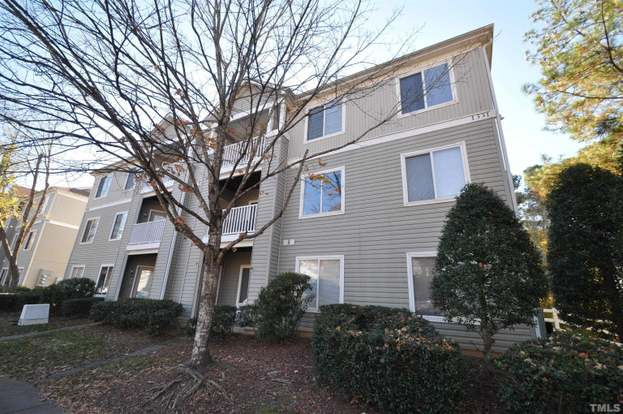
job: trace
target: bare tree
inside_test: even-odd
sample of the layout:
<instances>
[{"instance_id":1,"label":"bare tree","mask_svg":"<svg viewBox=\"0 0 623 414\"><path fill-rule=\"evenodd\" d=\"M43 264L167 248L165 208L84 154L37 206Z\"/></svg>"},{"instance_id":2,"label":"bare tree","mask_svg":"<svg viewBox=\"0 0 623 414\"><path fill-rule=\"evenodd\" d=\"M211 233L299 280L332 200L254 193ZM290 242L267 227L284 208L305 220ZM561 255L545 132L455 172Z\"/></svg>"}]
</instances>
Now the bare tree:
<instances>
[{"instance_id":1,"label":"bare tree","mask_svg":"<svg viewBox=\"0 0 623 414\"><path fill-rule=\"evenodd\" d=\"M68 141L91 146L99 151L100 160L108 159L107 169L137 171L152 188L175 229L203 252L202 278L196 331L190 364L197 369L212 361L207 348L217 287L218 271L226 253L244 240L259 237L282 216L307 161L353 144L396 116L398 104L368 116L376 121L369 129L328 150L303 154L294 161L279 156L289 131L306 120L308 106L319 101L341 104L362 99L392 78L397 65L384 65L368 70L369 53L396 14L374 31L368 30L372 16L361 0L344 1L296 0L215 0L203 3L192 0L157 0L147 3L132 0L84 2L80 0L32 1L0 0L0 96L5 106L0 115L14 123L20 111L37 112L41 119L58 121L59 127L45 132ZM295 181L286 189L284 202L268 221L260 225L253 234L244 233L221 248L222 225L238 199L288 170L294 171ZM192 197L198 207L189 208L187 197ZM262 175L258 181L251 178L258 172Z\"/></svg>"}]
</instances>

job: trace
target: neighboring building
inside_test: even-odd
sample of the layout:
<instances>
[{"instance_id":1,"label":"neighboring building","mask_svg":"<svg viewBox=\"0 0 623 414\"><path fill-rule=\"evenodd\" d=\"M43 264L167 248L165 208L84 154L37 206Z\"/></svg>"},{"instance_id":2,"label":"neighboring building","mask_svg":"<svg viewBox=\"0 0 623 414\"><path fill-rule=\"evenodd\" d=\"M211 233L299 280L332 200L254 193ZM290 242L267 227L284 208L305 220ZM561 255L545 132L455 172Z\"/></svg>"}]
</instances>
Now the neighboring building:
<instances>
[{"instance_id":1,"label":"neighboring building","mask_svg":"<svg viewBox=\"0 0 623 414\"><path fill-rule=\"evenodd\" d=\"M20 277L18 285L31 288L38 286L47 286L62 279L67 265L84 212L88 198L89 191L84 189L57 187L49 187L39 215L26 236L17 257L17 263L20 273ZM8 276L8 261L3 253L0 269L0 284L4 283ZM19 227L15 223L14 219L10 236L13 245ZM35 195L33 202L33 209L37 205L40 195Z\"/></svg>"},{"instance_id":2,"label":"neighboring building","mask_svg":"<svg viewBox=\"0 0 623 414\"><path fill-rule=\"evenodd\" d=\"M365 71L367 76L376 69L393 75L355 101L327 105L330 99L321 94L307 107L307 116L276 145L274 162L297 159L306 150L315 151L334 148L366 132L376 121L371 114L381 114L389 108L401 108L398 117L369 133L356 144L307 163L309 173L299 182L282 218L258 238L244 241L225 258L218 289L218 304L237 305L254 301L269 279L280 272L297 271L313 276L316 300L300 327L309 330L318 306L331 303L347 303L410 308L431 320L441 333L451 336L467 347L478 345L477 334L446 320L432 307L429 287L437 245L445 217L461 188L468 182L483 183L497 192L511 207L516 209L510 173L490 73L494 26L486 26ZM65 277L87 276L96 281L99 293L112 300L129 297L166 298L182 303L189 315L196 315L202 254L191 242L175 232L171 223L165 220L152 191L136 187L131 173L98 174ZM271 218L283 205L285 189L294 182L295 171L268 179L233 210L224 223L223 242L232 241L239 233L256 229ZM301 97L290 96L279 107L278 116L263 114L262 133L268 134L288 116ZM497 350L537 335L538 328L524 326L498 334L496 342ZM243 97L233 118L242 127L249 114ZM198 205L195 197L187 196L184 203L191 208ZM200 229L196 219L186 216L186 221ZM357 82L359 74L347 77L344 82ZM322 184L313 174L323 172L325 179ZM234 143L224 153L237 150ZM223 178L232 170L224 167ZM436 85L425 85L436 79Z\"/></svg>"}]
</instances>

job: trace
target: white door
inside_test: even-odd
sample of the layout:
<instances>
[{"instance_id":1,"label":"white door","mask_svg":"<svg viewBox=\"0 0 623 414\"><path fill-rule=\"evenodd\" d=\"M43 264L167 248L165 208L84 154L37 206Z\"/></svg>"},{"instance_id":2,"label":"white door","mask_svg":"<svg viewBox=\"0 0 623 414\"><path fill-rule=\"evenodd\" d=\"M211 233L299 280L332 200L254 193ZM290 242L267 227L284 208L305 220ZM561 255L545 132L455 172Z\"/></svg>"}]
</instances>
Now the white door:
<instances>
[{"instance_id":1,"label":"white door","mask_svg":"<svg viewBox=\"0 0 623 414\"><path fill-rule=\"evenodd\" d=\"M149 266L137 266L136 271L134 288L131 297L138 298L149 298L149 291L151 287L152 279L152 275L155 267Z\"/></svg>"}]
</instances>

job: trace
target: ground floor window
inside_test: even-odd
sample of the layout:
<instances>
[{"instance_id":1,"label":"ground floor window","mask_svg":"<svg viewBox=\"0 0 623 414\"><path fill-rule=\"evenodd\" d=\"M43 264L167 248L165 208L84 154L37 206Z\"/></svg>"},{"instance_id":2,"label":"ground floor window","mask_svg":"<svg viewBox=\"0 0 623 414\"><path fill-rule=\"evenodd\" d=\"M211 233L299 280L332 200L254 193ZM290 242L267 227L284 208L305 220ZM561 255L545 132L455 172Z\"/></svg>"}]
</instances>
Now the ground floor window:
<instances>
[{"instance_id":1,"label":"ground floor window","mask_svg":"<svg viewBox=\"0 0 623 414\"><path fill-rule=\"evenodd\" d=\"M423 253L407 253L408 278L410 310L425 316L441 316L441 312L433 306L431 287L434 271L436 256L435 252L427 252Z\"/></svg>"},{"instance_id":2,"label":"ground floor window","mask_svg":"<svg viewBox=\"0 0 623 414\"><path fill-rule=\"evenodd\" d=\"M113 265L102 265L98 277L96 287L96 294L107 294L109 289L113 269Z\"/></svg>"},{"instance_id":3,"label":"ground floor window","mask_svg":"<svg viewBox=\"0 0 623 414\"><path fill-rule=\"evenodd\" d=\"M343 260L343 256L314 256L310 257L296 257L296 271L311 277L311 287L309 295L314 295L308 310L317 311L320 306L327 304L343 303L343 277L344 273Z\"/></svg>"},{"instance_id":4,"label":"ground floor window","mask_svg":"<svg viewBox=\"0 0 623 414\"><path fill-rule=\"evenodd\" d=\"M71 278L82 278L84 275L85 266L83 265L73 265L71 270L70 277Z\"/></svg>"}]
</instances>

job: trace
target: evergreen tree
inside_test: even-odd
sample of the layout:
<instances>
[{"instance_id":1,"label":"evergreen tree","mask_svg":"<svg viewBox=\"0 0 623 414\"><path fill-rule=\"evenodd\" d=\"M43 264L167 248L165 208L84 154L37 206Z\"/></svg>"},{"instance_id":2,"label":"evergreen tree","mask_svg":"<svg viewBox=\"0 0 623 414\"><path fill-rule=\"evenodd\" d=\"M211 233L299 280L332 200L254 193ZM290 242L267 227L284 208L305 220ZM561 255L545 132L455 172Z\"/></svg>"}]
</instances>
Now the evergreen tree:
<instances>
[{"instance_id":1,"label":"evergreen tree","mask_svg":"<svg viewBox=\"0 0 623 414\"><path fill-rule=\"evenodd\" d=\"M501 329L517 324L530 323L541 298L547 294L547 281L540 263L539 254L514 213L493 191L477 184L469 184L464 189L449 214L439 243L435 274L432 285L434 303L449 318L455 318L471 329L478 329L484 345L485 358L489 360L495 334Z\"/></svg>"},{"instance_id":2,"label":"evergreen tree","mask_svg":"<svg viewBox=\"0 0 623 414\"><path fill-rule=\"evenodd\" d=\"M558 308L566 321L594 328L605 328L618 334L619 338L623 337L623 180L612 172L593 166L580 164L562 171L548 199L548 207L550 214L548 265L553 278L553 290Z\"/></svg>"}]
</instances>

